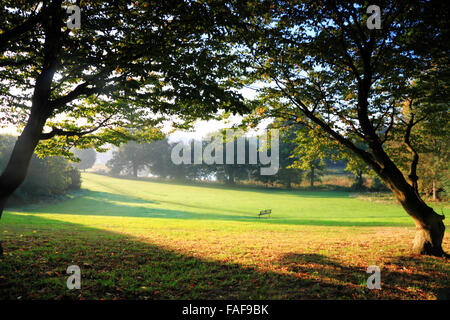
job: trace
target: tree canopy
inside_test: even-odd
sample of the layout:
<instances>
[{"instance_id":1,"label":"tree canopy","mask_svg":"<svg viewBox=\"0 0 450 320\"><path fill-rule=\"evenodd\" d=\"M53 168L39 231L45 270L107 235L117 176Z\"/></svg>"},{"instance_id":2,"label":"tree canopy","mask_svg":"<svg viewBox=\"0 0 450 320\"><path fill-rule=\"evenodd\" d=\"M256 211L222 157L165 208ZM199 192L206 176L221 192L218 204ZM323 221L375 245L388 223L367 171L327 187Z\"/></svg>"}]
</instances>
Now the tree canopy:
<instances>
[{"instance_id":1,"label":"tree canopy","mask_svg":"<svg viewBox=\"0 0 450 320\"><path fill-rule=\"evenodd\" d=\"M167 116L206 117L221 108L234 111L243 106L240 96L222 85L221 80L230 74L224 63L214 53L219 42L208 39L219 36L212 13L201 3L185 3L181 1L141 1L133 2L116 0L111 2L84 1L82 8L82 28L70 30L65 24L67 16L64 10L68 3L61 1L34 1L24 5L18 1L11 1L3 9L4 22L17 28L34 20L39 20L23 34L2 43L3 50L0 60L2 122L25 126L29 120L33 101L30 96L44 95L46 121L44 131L38 137L41 141L37 151L51 153L67 149L74 145L93 144L98 148L106 142L118 144L130 138L145 139L150 128L160 123ZM13 27L1 34L15 31Z\"/></svg>"},{"instance_id":2,"label":"tree canopy","mask_svg":"<svg viewBox=\"0 0 450 320\"><path fill-rule=\"evenodd\" d=\"M151 140L160 133L156 127L169 116L184 121L212 117L220 108L233 113L246 108L241 95L225 84L232 72L227 62L235 58L234 54L220 55L216 52L228 51L220 26L223 22L218 14L204 2L164 1L83 1L81 27L77 29L69 29L65 23L67 19L66 6L70 3L60 0L26 2L11 0L1 10L0 14L8 28L2 31L0 39L0 98L1 124L13 124L22 130L8 163L0 178L0 209L25 178L30 159L35 151L39 154L71 156L70 149L74 147L84 148L94 146L99 152L106 143L117 145L129 140Z\"/></svg>"}]
</instances>

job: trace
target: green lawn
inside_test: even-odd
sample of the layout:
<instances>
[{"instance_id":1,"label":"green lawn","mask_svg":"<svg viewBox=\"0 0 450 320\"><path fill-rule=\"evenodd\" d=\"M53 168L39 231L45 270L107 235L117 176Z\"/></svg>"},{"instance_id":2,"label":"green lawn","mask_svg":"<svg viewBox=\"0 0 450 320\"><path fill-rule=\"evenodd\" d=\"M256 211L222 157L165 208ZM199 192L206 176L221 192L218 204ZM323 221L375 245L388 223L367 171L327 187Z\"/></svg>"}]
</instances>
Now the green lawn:
<instances>
[{"instance_id":1,"label":"green lawn","mask_svg":"<svg viewBox=\"0 0 450 320\"><path fill-rule=\"evenodd\" d=\"M54 204L43 204L6 212L0 223L0 230L6 253L0 263L0 298L19 299L243 299L366 299L371 298L434 299L438 288L450 286L448 278L450 267L446 258L410 256L409 250L414 234L414 224L400 206L366 201L351 197L346 192L315 192L249 189L233 189L215 186L197 186L112 178L88 173L83 175L83 189L75 194L72 199ZM73 264L80 265L82 272L82 290L66 290L66 267ZM381 268L382 290L369 290L366 286L367 275L365 271L369 265L377 265ZM257 214L262 209L272 209L272 218L258 219ZM444 240L444 249L450 252L450 242L447 234ZM449 210L444 208L444 212L448 217Z\"/></svg>"}]
</instances>

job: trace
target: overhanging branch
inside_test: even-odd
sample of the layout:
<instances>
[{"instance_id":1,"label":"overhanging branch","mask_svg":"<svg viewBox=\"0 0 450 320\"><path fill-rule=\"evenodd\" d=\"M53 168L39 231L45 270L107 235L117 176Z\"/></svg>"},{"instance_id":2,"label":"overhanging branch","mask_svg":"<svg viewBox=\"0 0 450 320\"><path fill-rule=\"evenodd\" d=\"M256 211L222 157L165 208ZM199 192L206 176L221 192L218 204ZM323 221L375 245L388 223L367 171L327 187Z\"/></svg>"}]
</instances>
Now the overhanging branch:
<instances>
[{"instance_id":1,"label":"overhanging branch","mask_svg":"<svg viewBox=\"0 0 450 320\"><path fill-rule=\"evenodd\" d=\"M56 136L66 136L64 137L76 136L80 137L94 132L105 126L109 120L114 116L112 115L111 115L105 119L100 123L96 126L88 130L82 131L68 131L58 128L53 127L51 132L46 133L42 133L40 136L40 140L47 140L52 138Z\"/></svg>"}]
</instances>

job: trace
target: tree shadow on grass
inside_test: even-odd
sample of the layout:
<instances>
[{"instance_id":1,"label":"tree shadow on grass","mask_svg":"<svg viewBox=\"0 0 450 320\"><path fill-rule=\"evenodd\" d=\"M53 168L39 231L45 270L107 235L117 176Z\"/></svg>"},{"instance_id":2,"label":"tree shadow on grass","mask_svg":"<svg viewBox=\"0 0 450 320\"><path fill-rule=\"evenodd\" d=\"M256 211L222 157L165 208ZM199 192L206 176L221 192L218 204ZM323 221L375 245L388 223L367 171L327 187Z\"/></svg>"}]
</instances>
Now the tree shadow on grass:
<instances>
[{"instance_id":1,"label":"tree shadow on grass","mask_svg":"<svg viewBox=\"0 0 450 320\"><path fill-rule=\"evenodd\" d=\"M257 299L319 299L416 298L421 297L405 290L409 286L416 286L432 291L433 284L442 282L445 276L429 275L382 271L382 290L370 290L365 287L366 274L364 268L348 266L320 254L288 254L280 260L280 272L263 270L238 264L215 260L195 253L183 251L183 242L178 250L165 248L131 236L31 215L25 225L20 217L8 212L8 237L4 243L6 253L0 263L0 299L50 299ZM67 275L66 270L69 265L80 265L82 277L82 290L67 290L66 285ZM436 260L420 260L429 270ZM49 224L52 228L41 228Z\"/></svg>"},{"instance_id":2,"label":"tree shadow on grass","mask_svg":"<svg viewBox=\"0 0 450 320\"><path fill-rule=\"evenodd\" d=\"M149 182L157 184L170 185L185 187L186 186L204 189L214 189L230 191L235 191L251 193L264 193L277 194L290 195L308 198L349 198L349 193L345 191L327 190L323 190L317 189L313 190L293 189L269 188L261 186L238 184L232 186L221 183L213 183L190 181L163 181L153 178L149 178L141 177L137 178L126 176L112 176L95 173L88 173L93 175L97 175L113 179L133 180L141 182Z\"/></svg>"},{"instance_id":3,"label":"tree shadow on grass","mask_svg":"<svg viewBox=\"0 0 450 320\"><path fill-rule=\"evenodd\" d=\"M417 256L399 257L394 258L384 264L383 268L380 268L381 278L381 290L370 290L366 288L367 278L373 273L367 274L366 271L368 266L351 266L343 264L332 258L318 254L303 254L293 253L284 256L280 261L282 266L293 272L305 275L311 275L314 279L318 276L326 282L335 284L339 283L343 286L336 285L339 287L340 293L336 292L336 296L348 297L353 295L355 290L366 295L368 299L378 298L387 299L395 299L398 297L406 298L408 290L412 294L421 299L424 292L432 292L439 296L444 289L449 287L450 283L448 279L448 269L436 270L436 262L440 260L444 265L449 261L444 258L426 257Z\"/></svg>"},{"instance_id":4,"label":"tree shadow on grass","mask_svg":"<svg viewBox=\"0 0 450 320\"><path fill-rule=\"evenodd\" d=\"M156 201L149 201L139 198L105 192L98 192L92 191L76 198L52 205L21 209L20 211L32 214L36 213L55 214L64 214L94 216L109 216L132 217L155 218L180 219L217 220L221 220L254 221L257 215L253 216L247 216L236 214L204 213L181 210L177 210L154 207L154 205L161 205L161 203ZM233 213L233 211L229 211L221 210L225 212ZM200 206L195 208L201 208Z\"/></svg>"},{"instance_id":5,"label":"tree shadow on grass","mask_svg":"<svg viewBox=\"0 0 450 320\"><path fill-rule=\"evenodd\" d=\"M6 253L0 263L0 299L76 299L250 299L311 298L307 290L313 282L279 274L274 272L262 272L254 268L246 267L233 263L214 261L205 257L198 257L193 253L171 250L129 236L108 231L100 230L72 223L55 221L41 217L31 216L28 221L29 225L7 224L9 237L3 241ZM67 275L66 270L69 265L77 265L81 267L82 290L67 290L66 285ZM52 225L52 229L39 227L44 225ZM10 220L14 220L14 214L8 213Z\"/></svg>"}]
</instances>

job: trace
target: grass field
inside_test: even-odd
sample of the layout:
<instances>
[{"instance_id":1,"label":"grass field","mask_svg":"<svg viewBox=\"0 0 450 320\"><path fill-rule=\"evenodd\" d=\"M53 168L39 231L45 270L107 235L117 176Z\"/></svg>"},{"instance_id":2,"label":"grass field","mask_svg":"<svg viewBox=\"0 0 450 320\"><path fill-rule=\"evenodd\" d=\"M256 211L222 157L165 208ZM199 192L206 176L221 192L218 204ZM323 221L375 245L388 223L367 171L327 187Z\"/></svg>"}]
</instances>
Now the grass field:
<instances>
[{"instance_id":1,"label":"grass field","mask_svg":"<svg viewBox=\"0 0 450 320\"><path fill-rule=\"evenodd\" d=\"M83 175L83 188L69 200L51 204L43 204L6 211L0 223L0 233L6 252L0 263L0 299L337 299L435 299L438 288L450 287L448 259L442 258L412 256L409 252L415 226L399 205L364 201L343 192L316 192L225 188L216 186L199 186L120 179L88 173ZM82 273L82 290L68 290L66 269L70 265L79 265ZM378 265L381 269L382 290L369 290L366 286L368 265ZM257 214L262 209L272 209L272 217L258 219ZM450 251L448 232L444 239L444 250Z\"/></svg>"}]
</instances>

